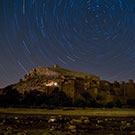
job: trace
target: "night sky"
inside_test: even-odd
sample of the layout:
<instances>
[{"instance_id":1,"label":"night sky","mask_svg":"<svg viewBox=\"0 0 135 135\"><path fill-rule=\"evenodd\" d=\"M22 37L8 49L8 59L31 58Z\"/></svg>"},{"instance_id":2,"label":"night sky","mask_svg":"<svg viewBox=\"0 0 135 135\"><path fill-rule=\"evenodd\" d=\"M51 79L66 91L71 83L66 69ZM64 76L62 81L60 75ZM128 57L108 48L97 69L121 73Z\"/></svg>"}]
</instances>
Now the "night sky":
<instances>
[{"instance_id":1,"label":"night sky","mask_svg":"<svg viewBox=\"0 0 135 135\"><path fill-rule=\"evenodd\" d=\"M0 87L3 87L9 84L16 82L32 69L41 66L48 66L58 64L62 67L74 70L91 73L95 75L99 76L103 79L110 81L118 80L119 81L123 80L126 81L130 79L135 79L135 0L0 0Z\"/></svg>"}]
</instances>

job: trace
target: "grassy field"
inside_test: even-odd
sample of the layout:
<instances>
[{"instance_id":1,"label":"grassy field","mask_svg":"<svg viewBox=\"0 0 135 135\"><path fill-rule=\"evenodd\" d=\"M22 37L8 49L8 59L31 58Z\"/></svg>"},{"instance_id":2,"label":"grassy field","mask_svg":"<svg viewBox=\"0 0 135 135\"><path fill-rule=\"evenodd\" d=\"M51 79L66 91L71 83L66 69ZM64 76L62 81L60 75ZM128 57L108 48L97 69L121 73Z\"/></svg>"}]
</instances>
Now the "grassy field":
<instances>
[{"instance_id":1,"label":"grassy field","mask_svg":"<svg viewBox=\"0 0 135 135\"><path fill-rule=\"evenodd\" d=\"M131 116L135 116L135 109L89 109L91 108L83 109L79 108L73 109L56 109L52 110L44 109L34 109L18 108L20 109L16 108L0 108L0 114L35 114L52 115L71 115L82 116L80 115L89 116L116 116L120 117Z\"/></svg>"}]
</instances>

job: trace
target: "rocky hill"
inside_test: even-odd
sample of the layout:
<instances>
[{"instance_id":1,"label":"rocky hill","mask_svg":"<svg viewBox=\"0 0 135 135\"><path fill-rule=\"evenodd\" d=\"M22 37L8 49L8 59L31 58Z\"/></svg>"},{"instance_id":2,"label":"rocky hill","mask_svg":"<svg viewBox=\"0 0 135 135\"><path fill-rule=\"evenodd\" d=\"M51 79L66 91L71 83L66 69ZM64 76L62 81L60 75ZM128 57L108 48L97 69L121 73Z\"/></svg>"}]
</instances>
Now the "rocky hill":
<instances>
[{"instance_id":1,"label":"rocky hill","mask_svg":"<svg viewBox=\"0 0 135 135\"><path fill-rule=\"evenodd\" d=\"M19 80L21 81L17 83L12 86L14 88L15 88L21 92L32 90L38 89L39 90L44 90L46 85L46 82L57 80L57 82L62 80L63 79L77 78L86 79L95 80L99 80L99 77L96 76L91 74L79 72L66 69L62 68L57 65L53 66L55 67L39 67L31 70L30 73L25 75L24 80Z\"/></svg>"}]
</instances>

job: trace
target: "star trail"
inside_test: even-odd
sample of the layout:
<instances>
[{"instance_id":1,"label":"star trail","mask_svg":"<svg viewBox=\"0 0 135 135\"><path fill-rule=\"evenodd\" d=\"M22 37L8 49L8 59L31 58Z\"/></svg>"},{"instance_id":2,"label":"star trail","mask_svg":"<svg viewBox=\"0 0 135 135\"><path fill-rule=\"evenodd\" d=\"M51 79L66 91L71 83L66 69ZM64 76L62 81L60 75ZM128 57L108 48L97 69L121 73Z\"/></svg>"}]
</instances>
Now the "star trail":
<instances>
[{"instance_id":1,"label":"star trail","mask_svg":"<svg viewBox=\"0 0 135 135\"><path fill-rule=\"evenodd\" d=\"M39 66L48 66L58 64L62 67L93 74L99 76L103 79L110 81L118 80L118 81L131 79L135 79L135 0L0 0L0 87L3 87L9 84L16 82L32 69Z\"/></svg>"}]
</instances>

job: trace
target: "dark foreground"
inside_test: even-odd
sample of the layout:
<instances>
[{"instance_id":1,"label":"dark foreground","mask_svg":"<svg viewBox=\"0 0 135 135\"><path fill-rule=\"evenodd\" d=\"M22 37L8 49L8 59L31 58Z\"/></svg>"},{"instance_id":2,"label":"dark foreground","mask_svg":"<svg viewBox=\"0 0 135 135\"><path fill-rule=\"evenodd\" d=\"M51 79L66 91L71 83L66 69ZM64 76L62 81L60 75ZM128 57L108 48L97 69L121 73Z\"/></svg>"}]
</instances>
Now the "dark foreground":
<instances>
[{"instance_id":1,"label":"dark foreground","mask_svg":"<svg viewBox=\"0 0 135 135\"><path fill-rule=\"evenodd\" d=\"M106 116L108 117L100 116L69 116L59 115L51 116L53 115L35 114L10 114L6 113L8 114L0 114L0 135L135 135L135 116L118 117L112 116Z\"/></svg>"}]
</instances>

